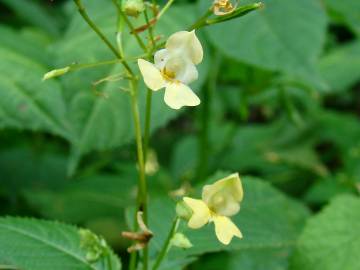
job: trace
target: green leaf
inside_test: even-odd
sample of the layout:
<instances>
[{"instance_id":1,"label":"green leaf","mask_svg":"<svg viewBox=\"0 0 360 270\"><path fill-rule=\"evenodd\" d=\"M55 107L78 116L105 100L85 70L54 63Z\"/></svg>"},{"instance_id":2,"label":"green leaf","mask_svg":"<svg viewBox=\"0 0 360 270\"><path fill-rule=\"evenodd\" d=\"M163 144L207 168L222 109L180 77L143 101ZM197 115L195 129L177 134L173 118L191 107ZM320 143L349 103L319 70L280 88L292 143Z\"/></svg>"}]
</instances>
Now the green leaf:
<instances>
[{"instance_id":1,"label":"green leaf","mask_svg":"<svg viewBox=\"0 0 360 270\"><path fill-rule=\"evenodd\" d=\"M321 74L330 86L330 92L342 92L347 90L356 83L360 81L360 40L355 40L355 41L340 47L334 49L329 53L322 58L320 62L320 70Z\"/></svg>"},{"instance_id":2,"label":"green leaf","mask_svg":"<svg viewBox=\"0 0 360 270\"><path fill-rule=\"evenodd\" d=\"M351 196L340 196L335 199L323 210L318 214L310 219L307 223L303 232L299 239L296 252L293 257L291 270L311 270L315 269L320 270L351 270L358 269L359 265L358 259L358 255L360 251L360 240L359 236L360 220L360 198Z\"/></svg>"},{"instance_id":3,"label":"green leaf","mask_svg":"<svg viewBox=\"0 0 360 270\"><path fill-rule=\"evenodd\" d=\"M242 232L244 236L242 240L234 238L231 244L227 246L223 245L216 239L213 224L209 224L202 228L197 230L191 230L185 226L179 230L189 238L194 247L183 251L173 248L171 252L170 258L179 258L223 250L245 252L252 250L254 256L250 258L254 260L266 251L271 252L281 252L285 261L295 244L297 237L301 230L305 219L308 215L307 209L301 204L285 196L265 182L261 180L250 177L242 177L244 189L244 200L241 206L241 211L235 216L232 219ZM165 236L164 233L169 230L172 217L175 215L175 203L166 198L158 199L153 198L150 208L150 228L154 233L154 238L151 243L153 248L157 250L160 248ZM214 176L209 182L213 182L226 175L222 173ZM191 197L200 197L195 195ZM250 252L248 256L252 256Z\"/></svg>"},{"instance_id":4,"label":"green leaf","mask_svg":"<svg viewBox=\"0 0 360 270\"><path fill-rule=\"evenodd\" d=\"M76 223L87 221L102 217L114 217L121 218L123 214L123 210L132 203L134 203L135 189L134 190L136 176L135 172L119 175L121 176L103 175L97 175L80 179L74 179L62 189L35 188L26 190L25 195L28 202L44 216L49 218Z\"/></svg>"},{"instance_id":5,"label":"green leaf","mask_svg":"<svg viewBox=\"0 0 360 270\"><path fill-rule=\"evenodd\" d=\"M303 1L291 0L264 0L265 7L246 16L217 25L208 27L207 34L211 41L222 53L231 58L267 69L284 71L288 73L297 74L305 74L310 77L316 61L321 52L324 41L326 29L326 16L324 10L321 5L320 1L308 0ZM199 1L203 10L210 4L206 1ZM242 1L241 4L244 4L255 1Z\"/></svg>"},{"instance_id":6,"label":"green leaf","mask_svg":"<svg viewBox=\"0 0 360 270\"><path fill-rule=\"evenodd\" d=\"M359 1L347 0L337 1L339 0L325 0L325 4L340 17L351 29L360 35L360 3Z\"/></svg>"},{"instance_id":7,"label":"green leaf","mask_svg":"<svg viewBox=\"0 0 360 270\"><path fill-rule=\"evenodd\" d=\"M0 128L14 128L36 130L41 130L56 134L71 140L71 133L66 116L66 106L60 84L56 81L52 81L46 84L41 82L42 75L49 69L46 66L44 56L40 56L38 52L42 51L45 56L49 57L45 48L47 43L42 43L38 40L34 40L32 36L25 36L17 33L7 28L0 27L0 33L2 40L0 47L0 55L1 59L0 68Z\"/></svg>"},{"instance_id":8,"label":"green leaf","mask_svg":"<svg viewBox=\"0 0 360 270\"><path fill-rule=\"evenodd\" d=\"M6 218L0 218L0 264L11 265L21 269L32 270L46 270L50 269L57 270L108 270L104 257L93 263L89 262L86 258L87 250L81 246L79 230L75 227L55 222L37 220L33 219L8 217ZM111 265L113 270L121 270L121 265L119 259L109 250Z\"/></svg>"}]
</instances>

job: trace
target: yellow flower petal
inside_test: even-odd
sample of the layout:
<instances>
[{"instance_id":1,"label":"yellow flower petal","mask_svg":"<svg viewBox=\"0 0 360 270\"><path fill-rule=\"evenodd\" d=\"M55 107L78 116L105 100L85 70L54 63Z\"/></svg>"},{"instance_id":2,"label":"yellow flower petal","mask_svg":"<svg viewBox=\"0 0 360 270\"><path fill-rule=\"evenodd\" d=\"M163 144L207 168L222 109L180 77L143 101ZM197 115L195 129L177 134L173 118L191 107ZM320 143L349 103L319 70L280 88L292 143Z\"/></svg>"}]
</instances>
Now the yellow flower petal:
<instances>
[{"instance_id":1,"label":"yellow flower petal","mask_svg":"<svg viewBox=\"0 0 360 270\"><path fill-rule=\"evenodd\" d=\"M197 96L189 87L184 84L176 82L175 83L171 83L167 85L164 98L165 103L170 107L174 109L179 109L184 106L196 106L200 104L200 100Z\"/></svg>"},{"instance_id":2,"label":"yellow flower petal","mask_svg":"<svg viewBox=\"0 0 360 270\"><path fill-rule=\"evenodd\" d=\"M231 216L236 214L240 209L240 203L243 198L243 190L239 175L237 173L229 175L229 176L219 180L213 184L204 186L202 194L202 199L208 206L212 211L219 215L227 216Z\"/></svg>"},{"instance_id":3,"label":"yellow flower petal","mask_svg":"<svg viewBox=\"0 0 360 270\"><path fill-rule=\"evenodd\" d=\"M191 217L188 222L188 226L193 229L196 229L201 227L208 223L210 218L210 211L206 204L201 200L189 198L190 197L184 197L183 199L186 204L190 207L193 212L192 216Z\"/></svg>"},{"instance_id":4,"label":"yellow flower petal","mask_svg":"<svg viewBox=\"0 0 360 270\"><path fill-rule=\"evenodd\" d=\"M237 227L228 217L222 216L214 216L213 219L215 226L215 232L217 237L220 242L226 245L228 245L231 241L234 236L241 238L242 238L242 235L240 231Z\"/></svg>"},{"instance_id":5,"label":"yellow flower petal","mask_svg":"<svg viewBox=\"0 0 360 270\"><path fill-rule=\"evenodd\" d=\"M180 31L175 33L169 37L166 43L166 49L170 51L177 51L175 50L183 51L192 61L194 65L198 64L202 61L203 57L203 49L201 44L196 35L194 30L190 32L186 31Z\"/></svg>"},{"instance_id":6,"label":"yellow flower petal","mask_svg":"<svg viewBox=\"0 0 360 270\"><path fill-rule=\"evenodd\" d=\"M145 84L152 90L156 91L164 87L166 83L163 77L158 69L151 63L142 59L138 59L138 65L141 73L144 79Z\"/></svg>"}]
</instances>

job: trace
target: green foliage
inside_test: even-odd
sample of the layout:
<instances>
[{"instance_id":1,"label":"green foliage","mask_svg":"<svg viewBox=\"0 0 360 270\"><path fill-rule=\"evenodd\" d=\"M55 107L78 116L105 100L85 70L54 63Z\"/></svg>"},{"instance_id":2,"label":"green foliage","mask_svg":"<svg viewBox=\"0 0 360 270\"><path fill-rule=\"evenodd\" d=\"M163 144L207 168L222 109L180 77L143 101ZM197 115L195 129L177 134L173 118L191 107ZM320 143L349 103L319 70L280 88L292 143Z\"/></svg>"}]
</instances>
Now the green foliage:
<instances>
[{"instance_id":1,"label":"green foliage","mask_svg":"<svg viewBox=\"0 0 360 270\"><path fill-rule=\"evenodd\" d=\"M104 262L107 258L103 257L96 262L91 262L86 259L87 250L81 247L80 242L80 234L78 229L69 225L65 225L61 223L22 218L0 218L0 263L2 264L14 266L21 269L35 270L56 269L92 270L109 269L109 265L105 266ZM109 249L109 259L106 263L110 262L113 270L121 270L121 265L119 260Z\"/></svg>"},{"instance_id":2,"label":"green foliage","mask_svg":"<svg viewBox=\"0 0 360 270\"><path fill-rule=\"evenodd\" d=\"M345 269L343 270L358 269L358 262L357 255L360 250L359 232L358 229L360 226L360 201L358 197L348 196L342 196L334 199L325 209L315 216L309 219L303 232L299 239L296 252L293 257L293 263L292 270L302 269L306 270L309 269L330 270Z\"/></svg>"},{"instance_id":3,"label":"green foliage","mask_svg":"<svg viewBox=\"0 0 360 270\"><path fill-rule=\"evenodd\" d=\"M149 194L149 229L155 234L150 243L150 258L153 263L165 240L175 214L176 203L184 194L199 199L204 183L211 183L224 176L219 171L239 172L244 185L244 199L239 213L232 218L245 236L242 240L236 238L226 247L216 239L212 222L199 230L190 230L183 221L179 228L180 246L188 247L187 237L194 247L184 250L174 245L159 269L180 270L254 269L259 270L356 270L359 250L360 132L359 116L360 50L360 1L348 0L263 0L264 7L245 16L195 30L204 48L204 60L199 67L199 79L191 86L202 100L200 106L177 111L169 109L163 102L164 91L154 92L152 98L150 148L157 160L148 158L155 169L154 175L147 175ZM0 0L0 215L0 269L14 267L24 270L80 270L84 269L120 270L121 264L115 253L122 255L125 269L129 260L126 250L132 243L121 236L121 232L133 230L134 215L125 216L126 209L135 209L139 167L135 163L134 130L127 79L120 63L76 70L76 65L112 60L116 57L82 19L72 1ZM177 0L161 17L153 30L159 46L174 32L187 29L208 9L212 1ZM116 11L111 0L101 1L83 0L86 11L116 49L118 24ZM125 25L122 35L126 57L131 68L139 75L136 56L147 58ZM139 103L141 127L144 132L147 89L139 76ZM67 74L41 82L45 72L71 66ZM15 218L8 215L47 218L80 225L83 229L55 222L31 218ZM144 14L129 18L136 28L145 24ZM147 45L149 32L143 31L139 35ZM230 14L221 18L212 14L211 18L219 21L235 15ZM239 2L240 8L256 0L244 0ZM140 251L138 270L144 256ZM152 10L148 8L148 16L153 17ZM167 1L158 1L161 7Z\"/></svg>"}]
</instances>

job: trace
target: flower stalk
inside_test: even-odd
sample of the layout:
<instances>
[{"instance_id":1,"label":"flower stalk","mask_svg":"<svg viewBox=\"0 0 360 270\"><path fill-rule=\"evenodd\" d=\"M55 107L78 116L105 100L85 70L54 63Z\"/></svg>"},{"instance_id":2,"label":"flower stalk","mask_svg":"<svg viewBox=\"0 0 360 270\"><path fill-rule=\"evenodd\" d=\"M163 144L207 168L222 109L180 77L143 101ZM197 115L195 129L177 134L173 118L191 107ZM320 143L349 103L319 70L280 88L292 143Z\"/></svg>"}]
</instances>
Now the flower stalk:
<instances>
[{"instance_id":1,"label":"flower stalk","mask_svg":"<svg viewBox=\"0 0 360 270\"><path fill-rule=\"evenodd\" d=\"M180 218L178 217L176 217L173 222L170 230L162 248L158 256L155 261L154 266L153 264L152 270L157 270L168 252L170 248L171 240L176 232L180 222Z\"/></svg>"}]
</instances>

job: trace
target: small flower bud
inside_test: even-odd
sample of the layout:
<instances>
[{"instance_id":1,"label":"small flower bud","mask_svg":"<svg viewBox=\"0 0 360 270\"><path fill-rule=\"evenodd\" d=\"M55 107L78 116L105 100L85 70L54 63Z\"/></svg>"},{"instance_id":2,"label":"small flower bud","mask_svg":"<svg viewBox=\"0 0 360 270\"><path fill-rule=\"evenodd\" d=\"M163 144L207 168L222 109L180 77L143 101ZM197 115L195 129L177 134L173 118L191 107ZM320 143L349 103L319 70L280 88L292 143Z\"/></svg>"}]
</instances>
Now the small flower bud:
<instances>
[{"instance_id":1,"label":"small flower bud","mask_svg":"<svg viewBox=\"0 0 360 270\"><path fill-rule=\"evenodd\" d=\"M103 238L96 235L89 230L85 229L80 229L79 231L81 248L83 248L86 252L86 260L90 262L95 262L99 260L103 255L104 257L106 253L108 248L106 243L104 239Z\"/></svg>"},{"instance_id":2,"label":"small flower bud","mask_svg":"<svg viewBox=\"0 0 360 270\"><path fill-rule=\"evenodd\" d=\"M193 212L189 206L183 201L181 201L177 203L176 208L176 212L177 216L185 220L189 220L193 214Z\"/></svg>"},{"instance_id":3,"label":"small flower bud","mask_svg":"<svg viewBox=\"0 0 360 270\"><path fill-rule=\"evenodd\" d=\"M125 14L129 16L136 17L145 10L145 6L143 0L126 0L124 1L123 2L122 7Z\"/></svg>"},{"instance_id":4,"label":"small flower bud","mask_svg":"<svg viewBox=\"0 0 360 270\"><path fill-rule=\"evenodd\" d=\"M191 248L193 246L189 239L183 234L181 233L177 233L172 237L171 241L171 245L181 248L186 249Z\"/></svg>"},{"instance_id":5,"label":"small flower bud","mask_svg":"<svg viewBox=\"0 0 360 270\"><path fill-rule=\"evenodd\" d=\"M68 65L67 67L59 69L56 69L48 72L44 75L42 80L45 81L45 80L60 76L61 76L67 73L70 69L70 68Z\"/></svg>"}]
</instances>

